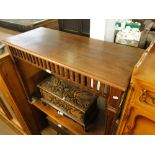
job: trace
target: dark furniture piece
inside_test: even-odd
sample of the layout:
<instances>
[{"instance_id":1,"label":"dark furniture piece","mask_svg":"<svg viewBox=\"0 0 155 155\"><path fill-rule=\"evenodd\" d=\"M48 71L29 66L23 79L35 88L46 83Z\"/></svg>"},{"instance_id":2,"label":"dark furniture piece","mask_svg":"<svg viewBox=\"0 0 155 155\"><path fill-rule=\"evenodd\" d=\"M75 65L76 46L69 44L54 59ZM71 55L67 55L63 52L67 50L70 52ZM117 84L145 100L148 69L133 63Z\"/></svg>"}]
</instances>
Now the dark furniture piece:
<instances>
[{"instance_id":1,"label":"dark furniture piece","mask_svg":"<svg viewBox=\"0 0 155 155\"><path fill-rule=\"evenodd\" d=\"M90 19L60 19L58 20L59 26L59 30L62 31L73 33L85 36L88 36L89 38L90 32Z\"/></svg>"},{"instance_id":2,"label":"dark furniture piece","mask_svg":"<svg viewBox=\"0 0 155 155\"><path fill-rule=\"evenodd\" d=\"M23 32L34 29L38 27L45 27L55 29L59 30L58 29L58 21L55 19L0 19L0 26L6 28L19 32Z\"/></svg>"}]
</instances>

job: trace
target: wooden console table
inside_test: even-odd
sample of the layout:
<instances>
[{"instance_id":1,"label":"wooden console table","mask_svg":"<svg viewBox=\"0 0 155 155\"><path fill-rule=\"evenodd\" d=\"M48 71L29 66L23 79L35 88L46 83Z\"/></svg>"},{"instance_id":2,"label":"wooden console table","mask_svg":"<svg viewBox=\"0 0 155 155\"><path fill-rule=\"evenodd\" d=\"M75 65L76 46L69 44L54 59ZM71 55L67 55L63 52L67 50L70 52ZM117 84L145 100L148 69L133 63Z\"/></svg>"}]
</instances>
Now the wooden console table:
<instances>
[{"instance_id":1,"label":"wooden console table","mask_svg":"<svg viewBox=\"0 0 155 155\"><path fill-rule=\"evenodd\" d=\"M21 68L23 62L26 62L25 68L29 66L43 70L42 73L39 74L40 71L33 71L38 73L37 75L42 75L46 72L54 74L62 78L70 81L80 86L81 87L85 87L91 91L106 98L107 103L106 110L107 108L106 117L106 129L105 134L112 134L112 128L115 122L117 112L124 95L127 89L129 83L133 68L141 56L144 50L127 46L114 44L115 43L105 42L85 37L49 29L40 27L34 30L29 31L19 35L11 37L3 41L7 46L17 67L27 94L28 98L31 98L34 93L35 88L30 88L27 84L25 76L29 76L26 73L26 69ZM30 84L34 86L40 79L38 81L35 78L35 82ZM36 77L40 78L40 76Z\"/></svg>"}]
</instances>

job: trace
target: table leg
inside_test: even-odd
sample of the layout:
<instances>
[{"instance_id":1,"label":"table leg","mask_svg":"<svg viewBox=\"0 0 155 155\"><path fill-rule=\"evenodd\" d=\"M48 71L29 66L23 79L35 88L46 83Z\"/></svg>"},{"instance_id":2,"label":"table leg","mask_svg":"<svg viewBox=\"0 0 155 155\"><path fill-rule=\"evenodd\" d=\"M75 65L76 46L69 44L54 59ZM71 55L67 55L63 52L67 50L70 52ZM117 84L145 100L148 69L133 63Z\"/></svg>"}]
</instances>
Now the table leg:
<instances>
[{"instance_id":1,"label":"table leg","mask_svg":"<svg viewBox=\"0 0 155 155\"><path fill-rule=\"evenodd\" d=\"M122 91L115 88L110 87L109 89L107 101L106 112L106 125L105 134L109 135L110 134L115 134L112 131L113 128L115 123L116 119L117 112L120 104L123 92Z\"/></svg>"}]
</instances>

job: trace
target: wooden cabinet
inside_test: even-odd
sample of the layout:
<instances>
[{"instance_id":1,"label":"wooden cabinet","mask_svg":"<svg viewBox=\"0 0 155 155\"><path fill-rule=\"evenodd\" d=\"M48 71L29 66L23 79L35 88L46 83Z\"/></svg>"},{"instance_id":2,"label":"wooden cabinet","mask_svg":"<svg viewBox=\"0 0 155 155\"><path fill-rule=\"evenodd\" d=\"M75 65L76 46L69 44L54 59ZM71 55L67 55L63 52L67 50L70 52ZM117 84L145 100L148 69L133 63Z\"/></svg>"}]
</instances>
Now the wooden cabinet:
<instances>
[{"instance_id":1,"label":"wooden cabinet","mask_svg":"<svg viewBox=\"0 0 155 155\"><path fill-rule=\"evenodd\" d=\"M14 64L11 59L10 55L6 52L4 54L0 55L0 115L3 120L20 134L40 134L39 129L39 128L36 123L37 116L30 104L28 102L26 97L25 92L21 83L15 67Z\"/></svg>"},{"instance_id":2,"label":"wooden cabinet","mask_svg":"<svg viewBox=\"0 0 155 155\"><path fill-rule=\"evenodd\" d=\"M0 118L2 119L8 124L19 134L26 134L26 131L24 131L18 120L18 116L16 117L17 112L16 114L14 107L13 109L13 107L14 102L10 94L9 93L9 92L1 76L0 77L0 116L1 116Z\"/></svg>"},{"instance_id":3,"label":"wooden cabinet","mask_svg":"<svg viewBox=\"0 0 155 155\"><path fill-rule=\"evenodd\" d=\"M122 115L117 132L117 134L155 134L155 74L154 70L155 62L155 44L152 44L143 55L135 67L134 70L132 77L130 86L126 101L123 110Z\"/></svg>"},{"instance_id":4,"label":"wooden cabinet","mask_svg":"<svg viewBox=\"0 0 155 155\"><path fill-rule=\"evenodd\" d=\"M22 84L20 76L19 76L15 66L16 62L13 62L7 50L7 48L6 47L1 55L0 53L0 118L17 132L17 134L40 134L40 131L47 125L47 121L44 118L44 117L40 111L30 104L28 102L26 94L25 89ZM0 41L10 36L11 36L15 35L20 33L18 32L0 27ZM42 123L37 123L37 122L41 122ZM31 72L30 74L29 74L31 77Z\"/></svg>"}]
</instances>

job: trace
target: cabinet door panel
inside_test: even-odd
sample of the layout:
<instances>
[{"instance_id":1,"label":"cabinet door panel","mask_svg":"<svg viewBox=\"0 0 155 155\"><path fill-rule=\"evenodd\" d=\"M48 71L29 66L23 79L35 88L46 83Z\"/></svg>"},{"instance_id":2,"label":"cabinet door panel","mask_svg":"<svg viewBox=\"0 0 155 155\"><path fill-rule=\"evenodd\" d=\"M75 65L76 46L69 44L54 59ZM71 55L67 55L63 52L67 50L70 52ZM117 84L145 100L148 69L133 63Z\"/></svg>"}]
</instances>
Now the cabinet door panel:
<instances>
[{"instance_id":1,"label":"cabinet door panel","mask_svg":"<svg viewBox=\"0 0 155 155\"><path fill-rule=\"evenodd\" d=\"M140 134L146 135L155 134L155 119L154 115L147 110L143 110L145 109L140 107L139 108L135 107L132 107L130 110L130 115L127 121L124 129L123 134L129 134L142 135Z\"/></svg>"},{"instance_id":2,"label":"cabinet door panel","mask_svg":"<svg viewBox=\"0 0 155 155\"><path fill-rule=\"evenodd\" d=\"M11 114L5 105L2 99L1 98L0 96L0 106L3 112L10 121L12 118L13 118Z\"/></svg>"},{"instance_id":3,"label":"cabinet door panel","mask_svg":"<svg viewBox=\"0 0 155 155\"><path fill-rule=\"evenodd\" d=\"M9 103L9 99L7 99L7 98L3 93L1 90L2 90L0 85L0 106L4 113L6 117L14 123L20 128L21 128L21 126L18 120L17 119L17 118L13 109Z\"/></svg>"},{"instance_id":4,"label":"cabinet door panel","mask_svg":"<svg viewBox=\"0 0 155 155\"><path fill-rule=\"evenodd\" d=\"M0 88L7 100L13 109L16 117L18 118L13 120L17 125L19 121L19 123L23 130L28 134L40 134L39 129L37 122L40 122L38 121L39 119L38 118L42 117L38 114L36 114L36 110L33 110L33 106L28 103L26 94L25 93L25 89L22 82L18 72L15 66L15 63L13 63L10 56L8 56L6 57L0 61Z\"/></svg>"},{"instance_id":5,"label":"cabinet door panel","mask_svg":"<svg viewBox=\"0 0 155 155\"><path fill-rule=\"evenodd\" d=\"M155 132L155 122L152 120L151 120L148 118L142 116L138 116L136 120L135 128L133 130L133 134L136 135L145 135L143 134L148 135L152 135L153 134L154 136Z\"/></svg>"}]
</instances>

